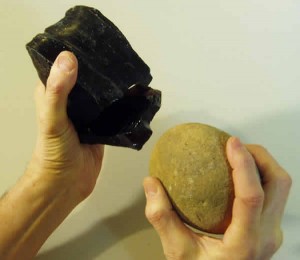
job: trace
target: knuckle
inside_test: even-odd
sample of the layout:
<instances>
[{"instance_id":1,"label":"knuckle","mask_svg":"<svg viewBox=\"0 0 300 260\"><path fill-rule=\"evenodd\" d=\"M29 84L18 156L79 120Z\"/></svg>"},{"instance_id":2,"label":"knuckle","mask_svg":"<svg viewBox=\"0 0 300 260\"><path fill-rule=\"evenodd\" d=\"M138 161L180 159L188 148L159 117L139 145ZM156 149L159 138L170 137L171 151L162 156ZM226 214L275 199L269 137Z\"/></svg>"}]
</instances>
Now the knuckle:
<instances>
[{"instance_id":1,"label":"knuckle","mask_svg":"<svg viewBox=\"0 0 300 260\"><path fill-rule=\"evenodd\" d=\"M265 242L264 249L267 254L272 255L281 247L283 240L282 233L281 231L276 235L275 235Z\"/></svg>"},{"instance_id":2,"label":"knuckle","mask_svg":"<svg viewBox=\"0 0 300 260\"><path fill-rule=\"evenodd\" d=\"M233 247L229 247L229 252L236 252L232 258L229 259L249 260L258 259L259 253L260 253L259 250L259 240L252 238L251 238L246 241L241 241Z\"/></svg>"},{"instance_id":3,"label":"knuckle","mask_svg":"<svg viewBox=\"0 0 300 260\"><path fill-rule=\"evenodd\" d=\"M249 207L254 208L258 208L262 206L264 201L264 193L261 191L255 194L241 198L244 204L248 206Z\"/></svg>"},{"instance_id":4,"label":"knuckle","mask_svg":"<svg viewBox=\"0 0 300 260\"><path fill-rule=\"evenodd\" d=\"M283 233L280 227L272 232L271 231L269 235L267 238L261 245L261 252L260 252L262 260L263 259L270 259L274 254L280 247L282 245L283 239Z\"/></svg>"},{"instance_id":5,"label":"knuckle","mask_svg":"<svg viewBox=\"0 0 300 260\"><path fill-rule=\"evenodd\" d=\"M278 176L274 177L273 184L276 189L280 192L284 194L288 194L289 190L291 189L292 183L292 179L289 174L287 174L283 169L280 173L276 175Z\"/></svg>"},{"instance_id":6,"label":"knuckle","mask_svg":"<svg viewBox=\"0 0 300 260\"><path fill-rule=\"evenodd\" d=\"M63 121L52 118L51 118L44 113L42 114L40 114L38 119L40 130L41 128L42 133L47 135L52 136L61 135L63 131L64 133L64 128L66 127Z\"/></svg>"},{"instance_id":7,"label":"knuckle","mask_svg":"<svg viewBox=\"0 0 300 260\"><path fill-rule=\"evenodd\" d=\"M59 124L55 124L57 125L52 124L48 124L45 128L45 134L49 136L58 137L66 135L67 130L68 130L67 126L65 126L61 123Z\"/></svg>"},{"instance_id":8,"label":"knuckle","mask_svg":"<svg viewBox=\"0 0 300 260\"><path fill-rule=\"evenodd\" d=\"M266 242L264 246L264 250L265 250L267 254L271 255L275 253L279 248L280 247L282 242L280 242L274 239L270 239L270 240Z\"/></svg>"},{"instance_id":9,"label":"knuckle","mask_svg":"<svg viewBox=\"0 0 300 260\"><path fill-rule=\"evenodd\" d=\"M147 210L146 208L146 216L150 223L156 227L158 227L159 228L162 224L162 220L164 216L164 212L161 210Z\"/></svg>"},{"instance_id":10,"label":"knuckle","mask_svg":"<svg viewBox=\"0 0 300 260\"><path fill-rule=\"evenodd\" d=\"M292 179L290 175L286 173L284 173L279 179L279 183L283 189L289 191L292 185Z\"/></svg>"},{"instance_id":11,"label":"knuckle","mask_svg":"<svg viewBox=\"0 0 300 260\"><path fill-rule=\"evenodd\" d=\"M256 246L252 246L245 250L245 257L242 258L246 260L258 259L257 258L258 254L258 250Z\"/></svg>"},{"instance_id":12,"label":"knuckle","mask_svg":"<svg viewBox=\"0 0 300 260\"><path fill-rule=\"evenodd\" d=\"M57 79L54 79L49 77L48 81L47 82L47 87L46 91L50 92L50 94L56 96L56 95L60 95L62 92L64 88L63 89L63 85L61 81Z\"/></svg>"}]
</instances>

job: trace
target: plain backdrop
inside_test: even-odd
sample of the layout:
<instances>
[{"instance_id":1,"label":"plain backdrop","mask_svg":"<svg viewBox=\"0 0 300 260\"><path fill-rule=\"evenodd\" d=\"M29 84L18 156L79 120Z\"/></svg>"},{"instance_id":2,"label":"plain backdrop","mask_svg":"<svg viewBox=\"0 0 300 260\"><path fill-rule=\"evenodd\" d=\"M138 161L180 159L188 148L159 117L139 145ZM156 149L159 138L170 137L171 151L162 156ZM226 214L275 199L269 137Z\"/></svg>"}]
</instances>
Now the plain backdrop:
<instances>
[{"instance_id":1,"label":"plain backdrop","mask_svg":"<svg viewBox=\"0 0 300 260\"><path fill-rule=\"evenodd\" d=\"M0 190L0 194L12 186L25 169L31 155L36 136L35 107L33 99L34 88L38 78L24 45L36 35L63 17L66 10L80 3L97 8L120 28L137 52L150 67L153 76L152 87L162 90L163 96L162 107L152 124L154 135L140 152L123 148L107 147L103 170L93 194L74 211L47 241L36 259L100 259L144 260L163 259L162 249L158 237L144 217L144 207L145 201L142 188L142 180L148 173L148 163L151 150L159 137L166 129L183 122L200 122L213 125L241 138L245 143L258 143L264 145L288 171L293 179L293 185L282 226L284 231L284 244L274 259L300 259L300 218L299 199L300 179L299 172L300 136L299 132L300 124L300 73L300 2L296 0L247 0L243 1L235 0L226 1L216 0L110 0L86 1L0 0Z\"/></svg>"}]
</instances>

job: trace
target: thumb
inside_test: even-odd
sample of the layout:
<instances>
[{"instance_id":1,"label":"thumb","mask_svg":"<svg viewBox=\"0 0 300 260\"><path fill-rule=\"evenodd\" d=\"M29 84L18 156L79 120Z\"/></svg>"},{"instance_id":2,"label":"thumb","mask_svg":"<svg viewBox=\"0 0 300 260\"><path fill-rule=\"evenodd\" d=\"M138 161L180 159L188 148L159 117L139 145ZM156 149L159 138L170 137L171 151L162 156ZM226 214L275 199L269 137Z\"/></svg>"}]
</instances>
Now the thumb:
<instances>
[{"instance_id":1,"label":"thumb","mask_svg":"<svg viewBox=\"0 0 300 260\"><path fill-rule=\"evenodd\" d=\"M49 134L58 134L64 131L68 125L67 104L68 96L76 82L77 76L78 65L76 57L70 52L64 51L59 54L54 63L52 67L47 81L45 93L44 106L44 121L46 121Z\"/></svg>"},{"instance_id":2,"label":"thumb","mask_svg":"<svg viewBox=\"0 0 300 260\"><path fill-rule=\"evenodd\" d=\"M146 177L143 184L144 186L147 201L145 213L147 218L157 232L161 240L165 255L166 255L167 259L187 259L183 257L190 256L191 252L195 252L194 248L196 247L196 240L191 230L185 226L174 211L166 193L163 187L158 179L151 177Z\"/></svg>"}]
</instances>

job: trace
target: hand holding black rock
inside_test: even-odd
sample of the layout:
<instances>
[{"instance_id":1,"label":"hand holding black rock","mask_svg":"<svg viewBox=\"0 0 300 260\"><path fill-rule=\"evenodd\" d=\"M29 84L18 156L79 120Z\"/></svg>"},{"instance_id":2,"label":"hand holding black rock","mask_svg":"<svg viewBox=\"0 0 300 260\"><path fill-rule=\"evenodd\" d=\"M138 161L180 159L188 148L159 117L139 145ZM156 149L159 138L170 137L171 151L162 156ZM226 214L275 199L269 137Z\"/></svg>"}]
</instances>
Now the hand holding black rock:
<instances>
[{"instance_id":1,"label":"hand holding black rock","mask_svg":"<svg viewBox=\"0 0 300 260\"><path fill-rule=\"evenodd\" d=\"M45 29L44 33L38 35L26 46L41 80L45 85L52 65L59 53L65 50L73 52L78 60L78 78L75 86L69 96L67 109L68 115L75 127L81 142L92 144L100 143L117 146L122 146L140 150L150 137L152 133L149 124L160 107L161 103L161 92L147 87L152 79L149 68L132 48L128 41L117 27L96 9L84 6L77 6L67 11L65 17L55 24Z\"/></svg>"}]
</instances>

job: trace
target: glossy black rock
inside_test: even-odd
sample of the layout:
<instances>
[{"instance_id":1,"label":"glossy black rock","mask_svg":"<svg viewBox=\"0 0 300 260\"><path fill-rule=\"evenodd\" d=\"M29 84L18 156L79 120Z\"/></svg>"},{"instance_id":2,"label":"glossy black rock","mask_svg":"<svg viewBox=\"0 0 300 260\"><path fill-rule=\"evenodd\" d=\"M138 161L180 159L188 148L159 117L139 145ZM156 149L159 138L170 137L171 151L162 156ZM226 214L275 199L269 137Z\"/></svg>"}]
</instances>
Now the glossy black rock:
<instances>
[{"instance_id":1,"label":"glossy black rock","mask_svg":"<svg viewBox=\"0 0 300 260\"><path fill-rule=\"evenodd\" d=\"M150 137L152 133L149 124L160 107L161 101L161 92L147 87L152 79L149 68L132 48L128 41L117 27L96 9L84 6L77 6L67 11L65 17L55 24L45 29L44 33L38 35L26 46L41 80L45 85L49 75L50 69L58 54L65 49L74 53L78 60L79 72L76 84L69 96L67 111L78 133L81 142L90 144L99 143L128 147L139 150Z\"/></svg>"}]
</instances>

